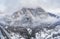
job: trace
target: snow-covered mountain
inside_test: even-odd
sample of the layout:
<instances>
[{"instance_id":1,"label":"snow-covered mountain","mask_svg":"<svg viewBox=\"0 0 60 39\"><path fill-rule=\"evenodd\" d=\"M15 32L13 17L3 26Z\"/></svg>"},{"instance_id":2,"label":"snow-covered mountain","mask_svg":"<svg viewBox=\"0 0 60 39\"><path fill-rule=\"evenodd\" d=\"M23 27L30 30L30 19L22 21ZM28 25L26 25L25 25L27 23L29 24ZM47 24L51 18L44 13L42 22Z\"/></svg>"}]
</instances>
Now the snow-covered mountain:
<instances>
[{"instance_id":1,"label":"snow-covered mountain","mask_svg":"<svg viewBox=\"0 0 60 39\"><path fill-rule=\"evenodd\" d=\"M4 27L5 29L11 36L10 38L13 39L59 39L60 35L60 17L54 14L47 12L41 8L39 7L37 8L23 8L13 13L11 14L13 15L4 15L6 16L0 19L1 20L0 23L1 21L0 25ZM3 28L2 27L2 29L3 29Z\"/></svg>"},{"instance_id":2,"label":"snow-covered mountain","mask_svg":"<svg viewBox=\"0 0 60 39\"><path fill-rule=\"evenodd\" d=\"M23 8L20 10L13 13L11 14L13 15L8 16L10 15L6 15L2 20L4 20L7 24L13 26L11 25L18 26L28 27L32 26L30 27L35 26L37 26L43 24L51 24L59 20L59 16L56 15L48 12L46 12L41 8L37 7L39 8Z\"/></svg>"}]
</instances>

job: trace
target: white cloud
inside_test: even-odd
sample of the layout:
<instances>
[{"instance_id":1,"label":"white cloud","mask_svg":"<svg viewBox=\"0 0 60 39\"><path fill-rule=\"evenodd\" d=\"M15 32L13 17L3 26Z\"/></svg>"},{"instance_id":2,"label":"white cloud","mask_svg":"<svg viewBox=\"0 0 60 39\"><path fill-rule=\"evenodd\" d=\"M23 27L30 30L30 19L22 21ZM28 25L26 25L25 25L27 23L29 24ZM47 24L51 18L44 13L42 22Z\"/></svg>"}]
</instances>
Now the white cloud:
<instances>
[{"instance_id":1,"label":"white cloud","mask_svg":"<svg viewBox=\"0 0 60 39\"><path fill-rule=\"evenodd\" d=\"M0 4L0 11L3 12L5 11L6 7L4 5Z\"/></svg>"},{"instance_id":2,"label":"white cloud","mask_svg":"<svg viewBox=\"0 0 60 39\"><path fill-rule=\"evenodd\" d=\"M4 9L2 8L1 8L3 12L5 9L5 5L7 7L6 10L8 12L13 12L23 7L33 7L33 8L37 7L41 7L45 10L49 12L59 12L60 14L60 0L0 0L2 1L0 2L5 4L0 6L2 7L3 5ZM58 10L58 8L59 8L59 9Z\"/></svg>"}]
</instances>

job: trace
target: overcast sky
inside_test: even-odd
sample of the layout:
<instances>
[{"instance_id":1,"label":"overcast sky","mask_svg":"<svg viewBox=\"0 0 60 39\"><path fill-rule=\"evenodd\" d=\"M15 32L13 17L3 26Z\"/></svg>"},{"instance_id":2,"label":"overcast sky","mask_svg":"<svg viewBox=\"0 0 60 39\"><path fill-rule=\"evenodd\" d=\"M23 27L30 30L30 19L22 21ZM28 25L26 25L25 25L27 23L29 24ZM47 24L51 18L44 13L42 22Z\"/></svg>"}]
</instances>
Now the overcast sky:
<instances>
[{"instance_id":1,"label":"overcast sky","mask_svg":"<svg viewBox=\"0 0 60 39\"><path fill-rule=\"evenodd\" d=\"M34 8L38 7L42 7L45 11L49 12L53 12L57 14L58 13L60 13L60 0L0 0L0 11L3 12L13 12L23 7L30 7Z\"/></svg>"}]
</instances>

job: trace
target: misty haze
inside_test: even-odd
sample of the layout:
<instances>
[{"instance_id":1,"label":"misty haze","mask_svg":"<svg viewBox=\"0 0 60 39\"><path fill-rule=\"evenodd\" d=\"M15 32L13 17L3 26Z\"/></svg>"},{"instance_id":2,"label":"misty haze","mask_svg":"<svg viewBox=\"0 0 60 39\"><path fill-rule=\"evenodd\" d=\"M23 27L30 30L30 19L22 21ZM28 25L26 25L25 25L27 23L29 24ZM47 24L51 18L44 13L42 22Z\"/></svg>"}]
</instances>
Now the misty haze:
<instances>
[{"instance_id":1,"label":"misty haze","mask_svg":"<svg viewBox=\"0 0 60 39\"><path fill-rule=\"evenodd\" d=\"M0 39L60 39L60 0L0 0Z\"/></svg>"}]
</instances>

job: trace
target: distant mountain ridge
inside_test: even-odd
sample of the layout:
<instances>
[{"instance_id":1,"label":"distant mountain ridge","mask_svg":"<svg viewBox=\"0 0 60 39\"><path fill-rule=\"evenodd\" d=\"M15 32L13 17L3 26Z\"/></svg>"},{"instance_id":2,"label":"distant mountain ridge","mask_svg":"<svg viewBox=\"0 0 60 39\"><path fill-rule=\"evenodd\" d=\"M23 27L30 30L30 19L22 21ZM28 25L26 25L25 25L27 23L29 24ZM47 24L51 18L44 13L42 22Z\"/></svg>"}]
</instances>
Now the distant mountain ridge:
<instances>
[{"instance_id":1,"label":"distant mountain ridge","mask_svg":"<svg viewBox=\"0 0 60 39\"><path fill-rule=\"evenodd\" d=\"M56 15L49 12L44 12L46 11L39 7L37 8L23 8L20 10L13 13L13 15L16 14L20 13L21 14L27 14L32 13L30 14L35 15L46 14L44 13L48 14L53 17L60 17Z\"/></svg>"},{"instance_id":2,"label":"distant mountain ridge","mask_svg":"<svg viewBox=\"0 0 60 39\"><path fill-rule=\"evenodd\" d=\"M5 23L5 24L13 26L26 26L24 27L29 26L27 27L31 26L29 27L36 26L47 25L47 26L53 23L58 19L60 18L60 17L54 14L48 12L44 12L46 11L44 10L40 7L36 7L38 8L23 8L13 13L12 15L8 16L8 15L3 18L3 19Z\"/></svg>"}]
</instances>

